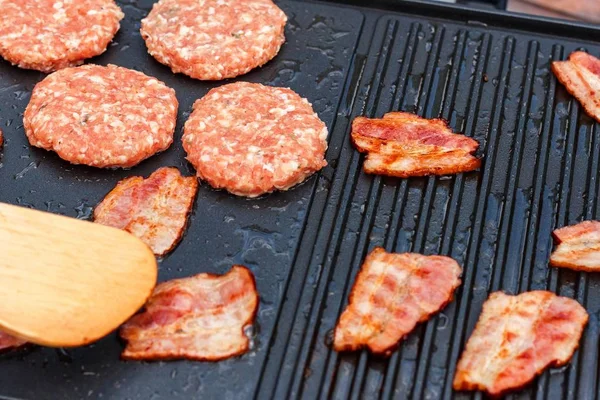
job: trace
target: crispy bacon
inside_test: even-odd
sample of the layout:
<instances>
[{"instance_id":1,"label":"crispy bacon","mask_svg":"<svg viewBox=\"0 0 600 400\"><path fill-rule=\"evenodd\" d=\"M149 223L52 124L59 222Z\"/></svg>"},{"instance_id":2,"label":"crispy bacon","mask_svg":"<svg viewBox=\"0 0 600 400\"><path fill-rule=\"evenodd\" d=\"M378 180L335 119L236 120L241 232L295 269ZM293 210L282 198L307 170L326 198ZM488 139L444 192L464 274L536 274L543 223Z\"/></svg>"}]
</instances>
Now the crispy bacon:
<instances>
[{"instance_id":1,"label":"crispy bacon","mask_svg":"<svg viewBox=\"0 0 600 400\"><path fill-rule=\"evenodd\" d=\"M482 390L493 396L500 396L507 392L525 386L548 366L561 366L569 361L577 347L584 328L588 320L588 315L584 308L574 300L556 295L546 291L532 291L515 296L507 295L501 292L493 293L484 304L482 313L458 364L453 386L455 390Z\"/></svg>"},{"instance_id":2,"label":"crispy bacon","mask_svg":"<svg viewBox=\"0 0 600 400\"><path fill-rule=\"evenodd\" d=\"M376 248L367 257L357 277L351 293L348 306L340 318L334 334L334 350L339 351L353 351L365 347L375 354L389 355L398 344L400 340L414 329L417 323L426 321L452 300L454 291L460 284L461 267L452 259L442 256L426 256L410 253L401 254L387 253L383 248Z\"/></svg>"},{"instance_id":3,"label":"crispy bacon","mask_svg":"<svg viewBox=\"0 0 600 400\"><path fill-rule=\"evenodd\" d=\"M558 229L553 232L554 239L557 246L550 259L550 265L557 267L563 267L576 270L589 271L600 271L600 221L586 221L575 225Z\"/></svg>"},{"instance_id":4,"label":"crispy bacon","mask_svg":"<svg viewBox=\"0 0 600 400\"><path fill-rule=\"evenodd\" d=\"M94 212L94 218L95 222L125 230L136 236L146 243L156 255L161 256L172 250L181 239L198 189L198 183L196 177L182 177L178 169L174 168L160 168L147 179L140 177L132 177L122 180L105 198L96 208Z\"/></svg>"},{"instance_id":5,"label":"crispy bacon","mask_svg":"<svg viewBox=\"0 0 600 400\"><path fill-rule=\"evenodd\" d=\"M1 331L0 332L0 352L22 346L28 342L25 341L17 338L5 332Z\"/></svg>"},{"instance_id":6,"label":"crispy bacon","mask_svg":"<svg viewBox=\"0 0 600 400\"><path fill-rule=\"evenodd\" d=\"M600 60L590 54L580 51L572 52L567 61L556 61L552 63L552 69L558 80L565 86L566 90L580 102L587 114L600 122Z\"/></svg>"},{"instance_id":7,"label":"crispy bacon","mask_svg":"<svg viewBox=\"0 0 600 400\"><path fill-rule=\"evenodd\" d=\"M409 113L401 112L392 112L387 114L381 119L370 119L358 116L352 123L352 140L356 148L361 152L366 152L367 156L364 165L364 169L367 173L387 175L404 178L413 176L442 175L471 171L480 167L481 161L472 154L479 148L478 142L463 135L453 133L445 121L438 119L425 119Z\"/></svg>"},{"instance_id":8,"label":"crispy bacon","mask_svg":"<svg viewBox=\"0 0 600 400\"><path fill-rule=\"evenodd\" d=\"M216 276L204 273L188 278L172 280L157 286L145 307L144 311L131 318L120 330L121 337L128 342L122 355L124 359L138 360L183 359L216 361L245 353L249 348L249 339L244 333L244 328L251 325L257 311L259 299L253 275L246 267L234 266L226 275Z\"/></svg>"}]
</instances>

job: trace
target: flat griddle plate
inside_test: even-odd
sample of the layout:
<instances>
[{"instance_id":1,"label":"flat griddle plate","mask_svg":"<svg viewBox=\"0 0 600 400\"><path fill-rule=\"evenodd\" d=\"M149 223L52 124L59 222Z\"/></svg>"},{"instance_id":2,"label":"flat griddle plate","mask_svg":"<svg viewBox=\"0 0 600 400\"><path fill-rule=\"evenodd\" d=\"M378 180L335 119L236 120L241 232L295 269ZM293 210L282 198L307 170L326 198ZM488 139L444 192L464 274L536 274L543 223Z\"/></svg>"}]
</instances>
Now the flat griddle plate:
<instances>
[{"instance_id":1,"label":"flat griddle plate","mask_svg":"<svg viewBox=\"0 0 600 400\"><path fill-rule=\"evenodd\" d=\"M183 361L144 363L119 361L122 345L114 334L91 346L65 351L36 348L0 356L0 399L160 399L193 398L237 399L248 398L386 398L442 399L471 397L450 390L456 362L490 291L501 290L516 293L532 289L548 289L583 302L591 316L579 350L568 367L547 371L516 398L596 398L598 391L599 276L549 268L547 262L552 247L550 234L553 228L598 216L600 136L596 126L551 75L549 63L581 47L600 56L600 46L587 40L598 37L599 31L593 28L473 12L450 7L405 3L392 9L391 2L373 0L370 9L330 3L278 2L288 15L287 41L276 60L239 79L292 88L310 101L330 129L329 167L296 189L254 200L240 199L202 184L188 232L179 248L160 263L160 281L204 272L224 273L234 264L246 264L255 274L261 299L252 351L241 357L213 364ZM187 175L193 174L180 143L182 127L195 100L220 83L204 83L173 74L150 57L138 32L140 21L151 9L152 0L121 0L126 19L108 52L92 61L101 64L112 63L140 70L175 88L181 105L175 143L169 150L128 171L100 170L68 164L51 153L28 146L21 119L34 85L45 76L38 72L20 70L0 61L0 123L7 141L0 157L0 201L89 219L93 207L123 177L149 174L160 166L177 166ZM331 351L328 340L363 258L373 246L385 246L388 250L450 255L464 267L463 285L458 289L455 301L429 322L418 327L388 360L361 353L339 355ZM357 115L379 117L392 109L447 119L454 129L480 140L484 165L481 171L450 177L402 180L365 175L361 170L362 158L348 141L350 122Z\"/></svg>"}]
</instances>

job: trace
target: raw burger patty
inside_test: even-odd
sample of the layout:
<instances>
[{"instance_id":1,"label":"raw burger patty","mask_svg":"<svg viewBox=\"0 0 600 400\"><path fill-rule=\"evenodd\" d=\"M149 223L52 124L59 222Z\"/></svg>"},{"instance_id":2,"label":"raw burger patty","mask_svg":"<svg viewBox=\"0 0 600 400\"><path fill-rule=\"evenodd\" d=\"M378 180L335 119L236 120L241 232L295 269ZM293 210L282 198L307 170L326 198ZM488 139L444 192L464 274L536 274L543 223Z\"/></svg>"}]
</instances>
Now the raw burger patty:
<instances>
[{"instance_id":1,"label":"raw burger patty","mask_svg":"<svg viewBox=\"0 0 600 400\"><path fill-rule=\"evenodd\" d=\"M81 64L83 60L103 53L120 27L119 22L125 16L113 0L0 0L0 9L2 13L0 20L0 55L11 63L20 67L48 72L67 67Z\"/></svg>"},{"instance_id":2,"label":"raw burger patty","mask_svg":"<svg viewBox=\"0 0 600 400\"><path fill-rule=\"evenodd\" d=\"M309 176L327 165L324 156L327 146L327 128L314 111L309 103L290 89L269 87L258 84L239 82L215 88L194 104L194 109L184 128L183 143L188 159L197 170L198 176L216 188L223 188L236 195L254 197L276 190L286 190L303 181Z\"/></svg>"},{"instance_id":3,"label":"raw burger patty","mask_svg":"<svg viewBox=\"0 0 600 400\"><path fill-rule=\"evenodd\" d=\"M141 33L146 43L149 53L160 62L172 68L175 73L183 73L194 78L204 80L218 80L238 76L263 65L276 56L285 40L284 29L287 19L286 15L270 0L159 0L146 18L142 20Z\"/></svg>"},{"instance_id":4,"label":"raw burger patty","mask_svg":"<svg viewBox=\"0 0 600 400\"><path fill-rule=\"evenodd\" d=\"M84 164L96 167L131 167L156 153L169 147L172 142L178 106L174 91L156 79L137 71L115 66L86 65L81 67L64 69L52 74L36 85L24 115L24 127L30 143L34 146L57 152L60 157L74 164Z\"/></svg>"}]
</instances>

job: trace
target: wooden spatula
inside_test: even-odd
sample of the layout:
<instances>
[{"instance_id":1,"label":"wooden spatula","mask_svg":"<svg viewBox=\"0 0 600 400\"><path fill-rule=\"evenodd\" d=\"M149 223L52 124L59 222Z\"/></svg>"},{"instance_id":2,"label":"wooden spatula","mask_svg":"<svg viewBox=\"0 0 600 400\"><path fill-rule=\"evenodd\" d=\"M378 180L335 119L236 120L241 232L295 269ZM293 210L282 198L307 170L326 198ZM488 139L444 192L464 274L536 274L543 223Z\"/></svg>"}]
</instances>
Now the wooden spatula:
<instances>
[{"instance_id":1,"label":"wooden spatula","mask_svg":"<svg viewBox=\"0 0 600 400\"><path fill-rule=\"evenodd\" d=\"M149 248L137 238L123 231L93 223L0 203L0 330L42 345L56 347L72 347L87 344L101 338L115 329L132 315L145 303L156 283L157 267L155 257Z\"/></svg>"}]
</instances>

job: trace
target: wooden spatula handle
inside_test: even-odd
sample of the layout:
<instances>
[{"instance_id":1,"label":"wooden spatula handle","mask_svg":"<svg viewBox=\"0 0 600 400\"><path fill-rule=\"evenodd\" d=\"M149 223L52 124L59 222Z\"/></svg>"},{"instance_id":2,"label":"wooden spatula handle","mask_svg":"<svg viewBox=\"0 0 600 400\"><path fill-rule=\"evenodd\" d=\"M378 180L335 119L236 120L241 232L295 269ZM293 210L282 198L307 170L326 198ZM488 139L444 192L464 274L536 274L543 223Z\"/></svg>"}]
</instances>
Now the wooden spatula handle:
<instances>
[{"instance_id":1,"label":"wooden spatula handle","mask_svg":"<svg viewBox=\"0 0 600 400\"><path fill-rule=\"evenodd\" d=\"M156 283L157 275L156 259L149 248L137 238L123 231L93 223L0 203L0 329L39 344L60 347L78 346L92 342L111 332L137 311L146 301Z\"/></svg>"}]
</instances>

